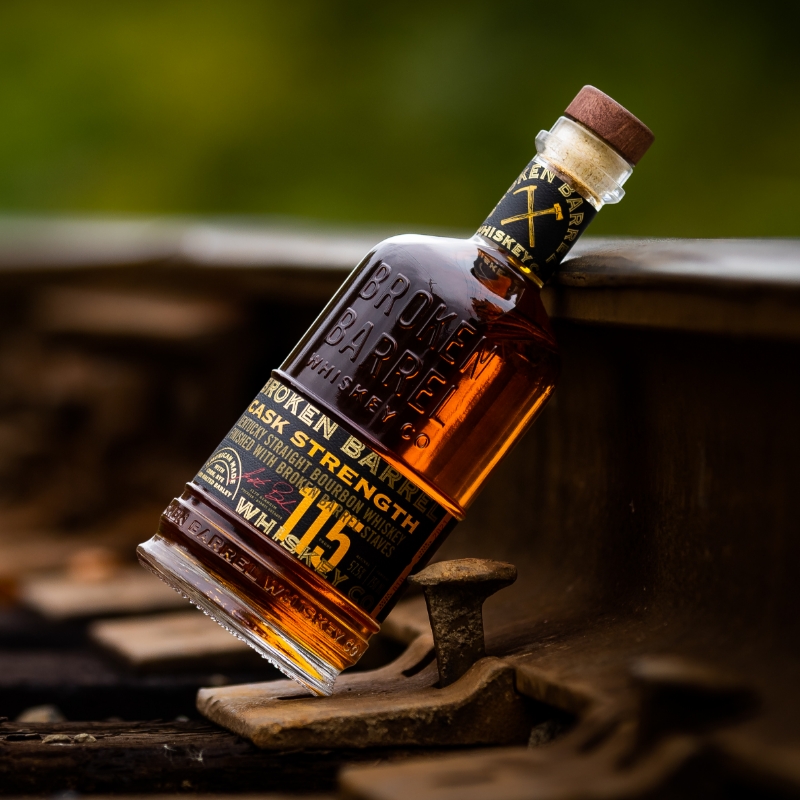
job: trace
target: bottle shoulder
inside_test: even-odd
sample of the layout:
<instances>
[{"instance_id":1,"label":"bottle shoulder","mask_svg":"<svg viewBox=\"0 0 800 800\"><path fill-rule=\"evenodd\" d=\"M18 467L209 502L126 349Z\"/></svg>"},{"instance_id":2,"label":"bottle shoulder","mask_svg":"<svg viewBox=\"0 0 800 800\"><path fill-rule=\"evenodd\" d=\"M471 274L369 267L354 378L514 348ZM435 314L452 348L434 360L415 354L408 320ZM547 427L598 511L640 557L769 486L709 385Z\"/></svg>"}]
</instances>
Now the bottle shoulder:
<instances>
[{"instance_id":1,"label":"bottle shoulder","mask_svg":"<svg viewBox=\"0 0 800 800\"><path fill-rule=\"evenodd\" d=\"M523 281L502 258L479 240L409 235L382 241L361 263L277 373L321 409L343 423L359 441L368 443L381 456L449 508L463 509L492 466L549 397L558 374L557 346L537 288Z\"/></svg>"},{"instance_id":2,"label":"bottle shoulder","mask_svg":"<svg viewBox=\"0 0 800 800\"><path fill-rule=\"evenodd\" d=\"M540 290L534 283L524 277L502 249L494 248L483 236L461 238L411 234L403 234L386 239L379 243L362 263L357 273L364 276L372 274L380 264L391 269L397 282L404 288L403 281L407 281L408 289L427 293L446 302L450 306L460 308L466 316L482 322L496 323L509 315L526 321L537 338L555 341L547 314L542 303ZM524 329L517 327L517 334L524 337Z\"/></svg>"}]
</instances>

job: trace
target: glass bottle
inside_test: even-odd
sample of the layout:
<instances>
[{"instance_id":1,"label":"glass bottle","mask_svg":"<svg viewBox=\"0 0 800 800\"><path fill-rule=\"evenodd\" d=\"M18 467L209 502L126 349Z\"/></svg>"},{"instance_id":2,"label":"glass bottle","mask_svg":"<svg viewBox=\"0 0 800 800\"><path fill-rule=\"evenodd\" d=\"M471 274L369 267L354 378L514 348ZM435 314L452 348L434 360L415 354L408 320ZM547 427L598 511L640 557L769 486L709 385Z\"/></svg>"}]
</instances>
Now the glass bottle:
<instances>
[{"instance_id":1,"label":"glass bottle","mask_svg":"<svg viewBox=\"0 0 800 800\"><path fill-rule=\"evenodd\" d=\"M329 694L338 673L358 660L395 601L408 573L423 566L475 497L490 472L541 411L555 387L559 369L557 345L538 292L600 208L623 198L622 186L654 138L648 128L616 102L593 87L584 87L551 129L536 136L537 152L474 236L468 240L410 235L393 237L378 244L358 265L279 369L271 377L199 473L164 512L157 533L137 549L142 563L287 674L318 694Z\"/></svg>"}]
</instances>

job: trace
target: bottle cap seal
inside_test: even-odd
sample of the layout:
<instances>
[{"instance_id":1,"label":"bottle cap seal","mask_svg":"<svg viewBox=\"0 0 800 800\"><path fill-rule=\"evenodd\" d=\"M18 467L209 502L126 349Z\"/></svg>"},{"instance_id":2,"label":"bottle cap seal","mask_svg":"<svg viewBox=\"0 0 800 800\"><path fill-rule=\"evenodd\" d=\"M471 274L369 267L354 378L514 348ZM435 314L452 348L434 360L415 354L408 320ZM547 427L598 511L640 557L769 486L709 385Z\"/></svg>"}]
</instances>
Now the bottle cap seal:
<instances>
[{"instance_id":1,"label":"bottle cap seal","mask_svg":"<svg viewBox=\"0 0 800 800\"><path fill-rule=\"evenodd\" d=\"M654 140L654 135L648 127L621 105L604 93L592 86L587 85L583 87L566 109L564 114L586 127L609 144L629 162L633 165L637 164Z\"/></svg>"}]
</instances>

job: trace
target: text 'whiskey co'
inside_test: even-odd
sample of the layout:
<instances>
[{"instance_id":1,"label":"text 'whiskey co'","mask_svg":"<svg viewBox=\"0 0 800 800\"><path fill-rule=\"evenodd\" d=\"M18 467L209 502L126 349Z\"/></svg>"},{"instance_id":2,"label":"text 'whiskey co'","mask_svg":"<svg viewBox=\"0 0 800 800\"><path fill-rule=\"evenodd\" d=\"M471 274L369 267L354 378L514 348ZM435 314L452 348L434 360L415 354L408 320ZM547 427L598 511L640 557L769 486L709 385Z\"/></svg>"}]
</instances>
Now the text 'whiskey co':
<instances>
[{"instance_id":1,"label":"text 'whiskey co'","mask_svg":"<svg viewBox=\"0 0 800 800\"><path fill-rule=\"evenodd\" d=\"M317 694L329 694L340 671L358 661L410 573L422 567L465 511L496 464L536 418L554 390L559 370L558 348L538 292L602 206L622 199L623 185L654 139L649 129L611 98L591 86L584 87L551 129L536 136L537 152L472 238L466 240L416 235L397 236L381 242L358 265L287 359L270 378L199 473L165 511L156 534L137 549L141 562L282 670Z\"/></svg>"}]
</instances>

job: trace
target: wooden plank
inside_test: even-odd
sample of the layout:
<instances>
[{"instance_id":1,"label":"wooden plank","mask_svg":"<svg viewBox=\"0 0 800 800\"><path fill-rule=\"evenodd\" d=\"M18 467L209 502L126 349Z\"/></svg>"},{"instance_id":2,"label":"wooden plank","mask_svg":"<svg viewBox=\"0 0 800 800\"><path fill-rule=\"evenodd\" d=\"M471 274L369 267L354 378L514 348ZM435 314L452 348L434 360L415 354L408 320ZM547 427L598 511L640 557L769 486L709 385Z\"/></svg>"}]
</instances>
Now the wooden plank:
<instances>
[{"instance_id":1,"label":"wooden plank","mask_svg":"<svg viewBox=\"0 0 800 800\"><path fill-rule=\"evenodd\" d=\"M160 341L183 341L220 335L234 327L237 319L237 310L234 305L210 298L203 299L143 290L122 291L104 288L60 287L48 287L37 293L32 311L32 324L35 329L50 334L80 334L85 336L142 338Z\"/></svg>"},{"instance_id":2,"label":"wooden plank","mask_svg":"<svg viewBox=\"0 0 800 800\"><path fill-rule=\"evenodd\" d=\"M155 577L138 566L123 567L106 580L91 582L77 579L68 575L33 577L25 581L20 588L20 598L26 605L52 620L62 620L161 610L172 608L185 608L186 602L184 598Z\"/></svg>"},{"instance_id":3,"label":"wooden plank","mask_svg":"<svg viewBox=\"0 0 800 800\"><path fill-rule=\"evenodd\" d=\"M800 240L670 240L594 239L590 237L579 242L542 296L551 316L567 320L619 326L631 326L788 339L800 339Z\"/></svg>"},{"instance_id":4,"label":"wooden plank","mask_svg":"<svg viewBox=\"0 0 800 800\"><path fill-rule=\"evenodd\" d=\"M292 793L259 793L251 792L236 794L221 792L204 795L203 800L337 800L338 794L316 792L309 794L304 792L300 794ZM157 794L125 794L125 800L176 800L175 794ZM119 795L113 794L92 794L92 800L119 800ZM22 796L10 800L23 800Z\"/></svg>"},{"instance_id":5,"label":"wooden plank","mask_svg":"<svg viewBox=\"0 0 800 800\"><path fill-rule=\"evenodd\" d=\"M784 289L769 292L734 289L723 291L709 291L702 288L668 287L650 288L608 287L600 288L558 286L545 289L543 295L546 309L552 318L604 325L634 327L776 339L800 339L800 297L796 291Z\"/></svg>"},{"instance_id":6,"label":"wooden plank","mask_svg":"<svg viewBox=\"0 0 800 800\"><path fill-rule=\"evenodd\" d=\"M197 609L167 614L99 621L89 627L89 638L139 671L162 672L194 665L221 667L225 665L248 663L256 666L263 660L248 645L225 630Z\"/></svg>"},{"instance_id":7,"label":"wooden plank","mask_svg":"<svg viewBox=\"0 0 800 800\"><path fill-rule=\"evenodd\" d=\"M644 239L623 237L603 238L588 236L579 240L556 274L555 284L577 288L661 287L710 288L716 291L730 289L751 290L755 287L800 290L800 239Z\"/></svg>"},{"instance_id":8,"label":"wooden plank","mask_svg":"<svg viewBox=\"0 0 800 800\"><path fill-rule=\"evenodd\" d=\"M177 223L156 218L142 221L108 220L0 220L0 268L7 276L46 271L85 271L85 267L136 267L134 286L191 281L194 288L223 287L230 298L245 290L250 296L291 298L293 302L324 302L344 277L379 240L402 231L265 221L249 225L196 221ZM662 240L596 237L581 238L544 294L547 307L558 318L595 323L669 328L681 330L800 339L800 239ZM469 236L472 232L462 231L450 235Z\"/></svg>"},{"instance_id":9,"label":"wooden plank","mask_svg":"<svg viewBox=\"0 0 800 800\"><path fill-rule=\"evenodd\" d=\"M56 723L20 726L15 723L0 723L0 782L3 794L49 794L66 791L101 793L215 792L220 793L259 792L330 792L336 787L336 776L343 763L392 763L419 753L414 748L357 750L272 752L260 750L247 741L205 722L188 721L171 723L155 722L125 723L109 722ZM69 741L44 741L49 736L69 737ZM84 737L79 734L88 734L94 741Z\"/></svg>"},{"instance_id":10,"label":"wooden plank","mask_svg":"<svg viewBox=\"0 0 800 800\"><path fill-rule=\"evenodd\" d=\"M230 668L209 664L194 663L194 669L168 673L137 675L91 648L74 644L70 649L19 648L0 652L0 713L13 719L29 708L41 705L55 705L68 720L106 719L113 716L122 719L169 719L179 716L197 717L195 707L197 691L202 687L276 679L280 674L264 659L257 659L256 667L244 668L240 665Z\"/></svg>"},{"instance_id":11,"label":"wooden plank","mask_svg":"<svg viewBox=\"0 0 800 800\"><path fill-rule=\"evenodd\" d=\"M150 264L181 263L209 267L243 267L248 268L291 267L349 271L380 240L404 231L390 228L361 228L317 225L304 222L271 221L268 217L256 224L222 223L199 220L177 222L163 218L135 219L37 218L0 218L0 271L59 271L90 267L141 266Z\"/></svg>"}]
</instances>

